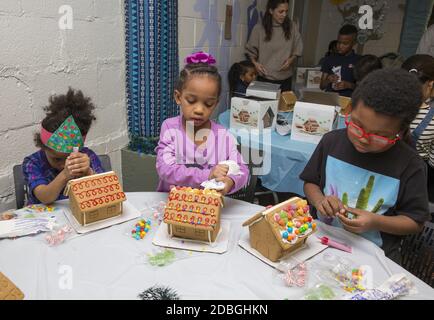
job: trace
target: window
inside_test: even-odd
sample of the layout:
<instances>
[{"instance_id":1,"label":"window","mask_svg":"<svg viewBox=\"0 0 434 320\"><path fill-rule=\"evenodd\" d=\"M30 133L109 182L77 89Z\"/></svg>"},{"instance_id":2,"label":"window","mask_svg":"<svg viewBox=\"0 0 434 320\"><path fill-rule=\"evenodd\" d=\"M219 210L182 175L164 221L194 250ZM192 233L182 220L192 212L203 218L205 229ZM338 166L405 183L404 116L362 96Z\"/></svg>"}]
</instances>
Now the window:
<instances>
[{"instance_id":1,"label":"window","mask_svg":"<svg viewBox=\"0 0 434 320\"><path fill-rule=\"evenodd\" d=\"M180 233L186 233L185 227L176 226L175 228L175 232Z\"/></svg>"}]
</instances>

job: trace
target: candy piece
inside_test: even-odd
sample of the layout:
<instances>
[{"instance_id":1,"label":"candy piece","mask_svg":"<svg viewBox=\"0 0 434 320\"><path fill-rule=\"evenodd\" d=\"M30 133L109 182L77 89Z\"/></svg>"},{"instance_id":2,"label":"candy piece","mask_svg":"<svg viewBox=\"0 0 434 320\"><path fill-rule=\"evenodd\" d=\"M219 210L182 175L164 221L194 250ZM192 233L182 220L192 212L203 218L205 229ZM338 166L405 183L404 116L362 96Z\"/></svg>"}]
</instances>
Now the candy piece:
<instances>
[{"instance_id":1,"label":"candy piece","mask_svg":"<svg viewBox=\"0 0 434 320\"><path fill-rule=\"evenodd\" d=\"M288 230L288 233L292 234L293 230L293 228L292 227L288 227L287 232Z\"/></svg>"},{"instance_id":2,"label":"candy piece","mask_svg":"<svg viewBox=\"0 0 434 320\"><path fill-rule=\"evenodd\" d=\"M285 222L284 220L280 220L279 222L279 226L280 225L284 227L286 223Z\"/></svg>"},{"instance_id":3,"label":"candy piece","mask_svg":"<svg viewBox=\"0 0 434 320\"><path fill-rule=\"evenodd\" d=\"M293 227L294 225L292 221L289 221L287 224L288 227Z\"/></svg>"},{"instance_id":4,"label":"candy piece","mask_svg":"<svg viewBox=\"0 0 434 320\"><path fill-rule=\"evenodd\" d=\"M299 235L300 233L299 229L296 229L295 232L296 235Z\"/></svg>"},{"instance_id":5,"label":"candy piece","mask_svg":"<svg viewBox=\"0 0 434 320\"><path fill-rule=\"evenodd\" d=\"M312 229L315 230L316 228L316 223L312 223Z\"/></svg>"},{"instance_id":6,"label":"candy piece","mask_svg":"<svg viewBox=\"0 0 434 320\"><path fill-rule=\"evenodd\" d=\"M287 239L289 234L287 233L289 232L283 232L282 237L285 239Z\"/></svg>"},{"instance_id":7,"label":"candy piece","mask_svg":"<svg viewBox=\"0 0 434 320\"><path fill-rule=\"evenodd\" d=\"M281 218L279 214L276 214L274 217L275 221L278 222L279 222Z\"/></svg>"},{"instance_id":8,"label":"candy piece","mask_svg":"<svg viewBox=\"0 0 434 320\"><path fill-rule=\"evenodd\" d=\"M301 223L297 221L295 225L297 227L295 228L300 228L301 227Z\"/></svg>"}]
</instances>

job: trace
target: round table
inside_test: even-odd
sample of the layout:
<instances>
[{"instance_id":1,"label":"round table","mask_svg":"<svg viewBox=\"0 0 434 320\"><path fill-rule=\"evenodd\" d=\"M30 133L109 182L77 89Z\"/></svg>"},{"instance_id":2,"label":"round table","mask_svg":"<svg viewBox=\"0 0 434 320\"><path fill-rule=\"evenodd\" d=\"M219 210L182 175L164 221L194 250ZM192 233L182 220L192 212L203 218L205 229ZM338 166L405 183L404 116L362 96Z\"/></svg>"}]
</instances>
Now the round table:
<instances>
[{"instance_id":1,"label":"round table","mask_svg":"<svg viewBox=\"0 0 434 320\"><path fill-rule=\"evenodd\" d=\"M242 232L248 231L240 225L246 220L265 208L252 204L227 198L221 218L231 222L231 228L228 249L225 254L218 254L181 251L180 259L165 267L153 267L144 263L144 256L156 249L151 240L157 227L141 241L134 240L129 233L133 225L132 221L73 238L56 247L50 247L45 243L43 234L19 238L14 240L6 239L0 240L0 270L23 291L27 299L138 299L138 294L154 285L168 286L176 290L182 299L257 299L261 300L274 299L301 299L306 289L286 287L276 279L274 269L238 246L238 241ZM389 276L380 260L394 273L406 273L416 285L419 291L418 295L406 297L408 299L434 299L434 290L390 260L384 257L382 250L369 241L347 232L319 224L318 234L332 232L334 236L344 239L353 246L353 255L329 248L310 260L319 262L326 251L339 256L345 256L360 264L371 265L374 271L374 285L381 285ZM145 209L167 200L167 193L127 193L128 200L140 211L151 212ZM310 285L315 283L315 277L309 276Z\"/></svg>"}]
</instances>

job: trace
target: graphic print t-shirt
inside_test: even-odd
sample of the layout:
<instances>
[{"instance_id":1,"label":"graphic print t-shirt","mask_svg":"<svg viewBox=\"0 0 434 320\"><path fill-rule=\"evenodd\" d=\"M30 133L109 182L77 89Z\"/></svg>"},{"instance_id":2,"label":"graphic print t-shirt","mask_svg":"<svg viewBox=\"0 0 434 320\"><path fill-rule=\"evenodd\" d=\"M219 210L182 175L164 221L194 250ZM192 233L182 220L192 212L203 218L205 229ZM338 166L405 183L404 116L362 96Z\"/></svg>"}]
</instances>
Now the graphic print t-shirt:
<instances>
[{"instance_id":1,"label":"graphic print t-shirt","mask_svg":"<svg viewBox=\"0 0 434 320\"><path fill-rule=\"evenodd\" d=\"M378 153L361 153L356 150L348 138L346 128L327 133L320 142L300 177L304 181L318 185L326 196L334 195L351 208L357 208L387 216L404 215L419 223L429 220L429 215L426 182L426 165L408 145L400 141L386 152ZM399 248L401 237L376 231L370 231L360 235L370 240L382 248L388 256L396 256ZM343 227L336 217L333 221L334 226Z\"/></svg>"}]
</instances>

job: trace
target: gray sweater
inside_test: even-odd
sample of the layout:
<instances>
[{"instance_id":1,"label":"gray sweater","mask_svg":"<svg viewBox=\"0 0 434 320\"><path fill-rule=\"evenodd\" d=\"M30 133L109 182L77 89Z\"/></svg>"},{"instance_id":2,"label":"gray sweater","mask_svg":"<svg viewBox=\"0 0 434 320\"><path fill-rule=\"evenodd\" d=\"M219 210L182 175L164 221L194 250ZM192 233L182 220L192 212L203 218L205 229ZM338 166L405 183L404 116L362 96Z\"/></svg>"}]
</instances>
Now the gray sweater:
<instances>
[{"instance_id":1,"label":"gray sweater","mask_svg":"<svg viewBox=\"0 0 434 320\"><path fill-rule=\"evenodd\" d=\"M268 73L266 78L272 80L284 80L292 76L294 71L293 66L284 71L279 71L283 63L290 57L294 55L297 56L302 56L303 47L302 40L296 24L292 22L291 25L291 36L289 40L286 40L282 26L277 26L273 27L273 32L271 40L267 42L265 40L266 34L262 24L257 24L252 31L250 38L246 44L245 49L248 56L255 59L265 67Z\"/></svg>"}]
</instances>

